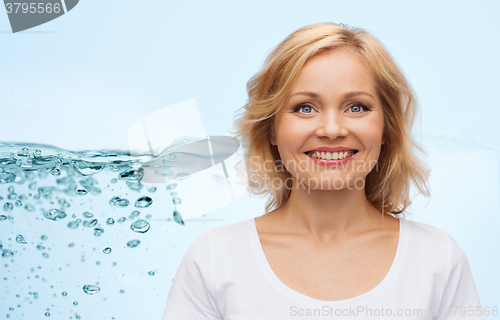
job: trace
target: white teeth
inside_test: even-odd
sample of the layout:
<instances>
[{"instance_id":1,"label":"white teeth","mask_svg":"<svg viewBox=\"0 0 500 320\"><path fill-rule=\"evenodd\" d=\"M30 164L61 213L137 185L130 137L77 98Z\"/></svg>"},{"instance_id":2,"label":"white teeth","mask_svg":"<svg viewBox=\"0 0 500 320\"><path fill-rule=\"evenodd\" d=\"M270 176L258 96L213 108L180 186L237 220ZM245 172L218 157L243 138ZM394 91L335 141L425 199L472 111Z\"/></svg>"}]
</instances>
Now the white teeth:
<instances>
[{"instance_id":1,"label":"white teeth","mask_svg":"<svg viewBox=\"0 0 500 320\"><path fill-rule=\"evenodd\" d=\"M326 152L320 152L308 153L309 156L319 159L328 160L341 160L346 158L354 154L354 152L349 153L348 151L343 151L345 152L332 152L334 153Z\"/></svg>"}]
</instances>

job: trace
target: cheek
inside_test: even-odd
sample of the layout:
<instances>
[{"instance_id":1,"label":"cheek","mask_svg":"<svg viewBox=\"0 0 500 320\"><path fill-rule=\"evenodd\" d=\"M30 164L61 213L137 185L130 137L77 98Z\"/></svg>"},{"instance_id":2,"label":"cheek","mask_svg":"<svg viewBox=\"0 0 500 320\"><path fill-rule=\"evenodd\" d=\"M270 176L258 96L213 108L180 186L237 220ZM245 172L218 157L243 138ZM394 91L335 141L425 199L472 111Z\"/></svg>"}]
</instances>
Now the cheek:
<instances>
[{"instance_id":1,"label":"cheek","mask_svg":"<svg viewBox=\"0 0 500 320\"><path fill-rule=\"evenodd\" d=\"M383 139L384 121L382 115L377 115L377 116L355 124L355 129L358 134L363 137L363 139L371 144L381 144Z\"/></svg>"},{"instance_id":2,"label":"cheek","mask_svg":"<svg viewBox=\"0 0 500 320\"><path fill-rule=\"evenodd\" d=\"M276 134L277 142L283 147L290 148L299 142L301 136L304 135L304 124L299 121L295 121L292 119L282 118L279 122L276 127Z\"/></svg>"}]
</instances>

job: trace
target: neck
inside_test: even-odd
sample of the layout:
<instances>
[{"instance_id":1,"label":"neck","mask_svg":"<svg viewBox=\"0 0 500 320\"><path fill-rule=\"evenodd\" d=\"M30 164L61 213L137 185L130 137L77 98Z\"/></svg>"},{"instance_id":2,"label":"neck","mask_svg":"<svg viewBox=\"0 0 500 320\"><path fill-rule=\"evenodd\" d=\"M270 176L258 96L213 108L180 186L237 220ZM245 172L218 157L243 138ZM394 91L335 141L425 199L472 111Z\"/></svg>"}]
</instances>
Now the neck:
<instances>
[{"instance_id":1,"label":"neck","mask_svg":"<svg viewBox=\"0 0 500 320\"><path fill-rule=\"evenodd\" d=\"M373 227L375 222L382 222L384 217L366 198L365 189L347 188L339 190L325 190L302 188L296 188L294 180L294 187L287 202L277 210L280 217L286 227L294 233L300 234L326 242L348 234L352 232L359 232Z\"/></svg>"}]
</instances>

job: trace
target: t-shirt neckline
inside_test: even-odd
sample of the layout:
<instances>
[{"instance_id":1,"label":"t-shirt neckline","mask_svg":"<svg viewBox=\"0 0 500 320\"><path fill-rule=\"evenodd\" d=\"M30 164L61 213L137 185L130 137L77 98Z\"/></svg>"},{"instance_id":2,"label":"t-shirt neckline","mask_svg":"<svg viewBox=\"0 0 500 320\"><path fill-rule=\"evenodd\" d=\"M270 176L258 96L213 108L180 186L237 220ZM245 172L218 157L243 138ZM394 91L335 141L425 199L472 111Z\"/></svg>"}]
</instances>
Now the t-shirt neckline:
<instances>
[{"instance_id":1,"label":"t-shirt neckline","mask_svg":"<svg viewBox=\"0 0 500 320\"><path fill-rule=\"evenodd\" d=\"M272 269L266 257L259 238L255 221L255 217L249 221L251 243L257 257L257 261L266 277L270 282L278 291L295 300L307 304L315 305L342 306L346 306L358 304L362 302L367 302L382 292L393 280L399 272L403 258L407 241L406 219L402 218L398 218L399 222L399 234L398 243L395 256L392 264L388 272L382 281L378 285L367 292L355 297L342 300L332 301L326 301L313 298L294 290L283 283L276 275Z\"/></svg>"}]
</instances>

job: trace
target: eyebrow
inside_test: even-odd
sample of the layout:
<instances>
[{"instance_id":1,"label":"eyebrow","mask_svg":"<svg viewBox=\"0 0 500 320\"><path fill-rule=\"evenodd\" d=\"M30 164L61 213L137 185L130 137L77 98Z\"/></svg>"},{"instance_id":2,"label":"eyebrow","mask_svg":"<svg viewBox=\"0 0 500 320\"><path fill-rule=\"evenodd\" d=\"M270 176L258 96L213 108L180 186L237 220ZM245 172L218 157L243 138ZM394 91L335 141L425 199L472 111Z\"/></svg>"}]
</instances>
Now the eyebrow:
<instances>
[{"instance_id":1,"label":"eyebrow","mask_svg":"<svg viewBox=\"0 0 500 320\"><path fill-rule=\"evenodd\" d=\"M346 99L356 96L361 95L365 95L369 96L374 99L376 98L372 95L366 92L362 91L356 91L354 92L349 92L344 95L345 100ZM312 92L304 91L306 92L298 92L291 95L289 96L291 97L295 95L305 95L309 96L313 98L317 98L318 96L316 93Z\"/></svg>"}]
</instances>

